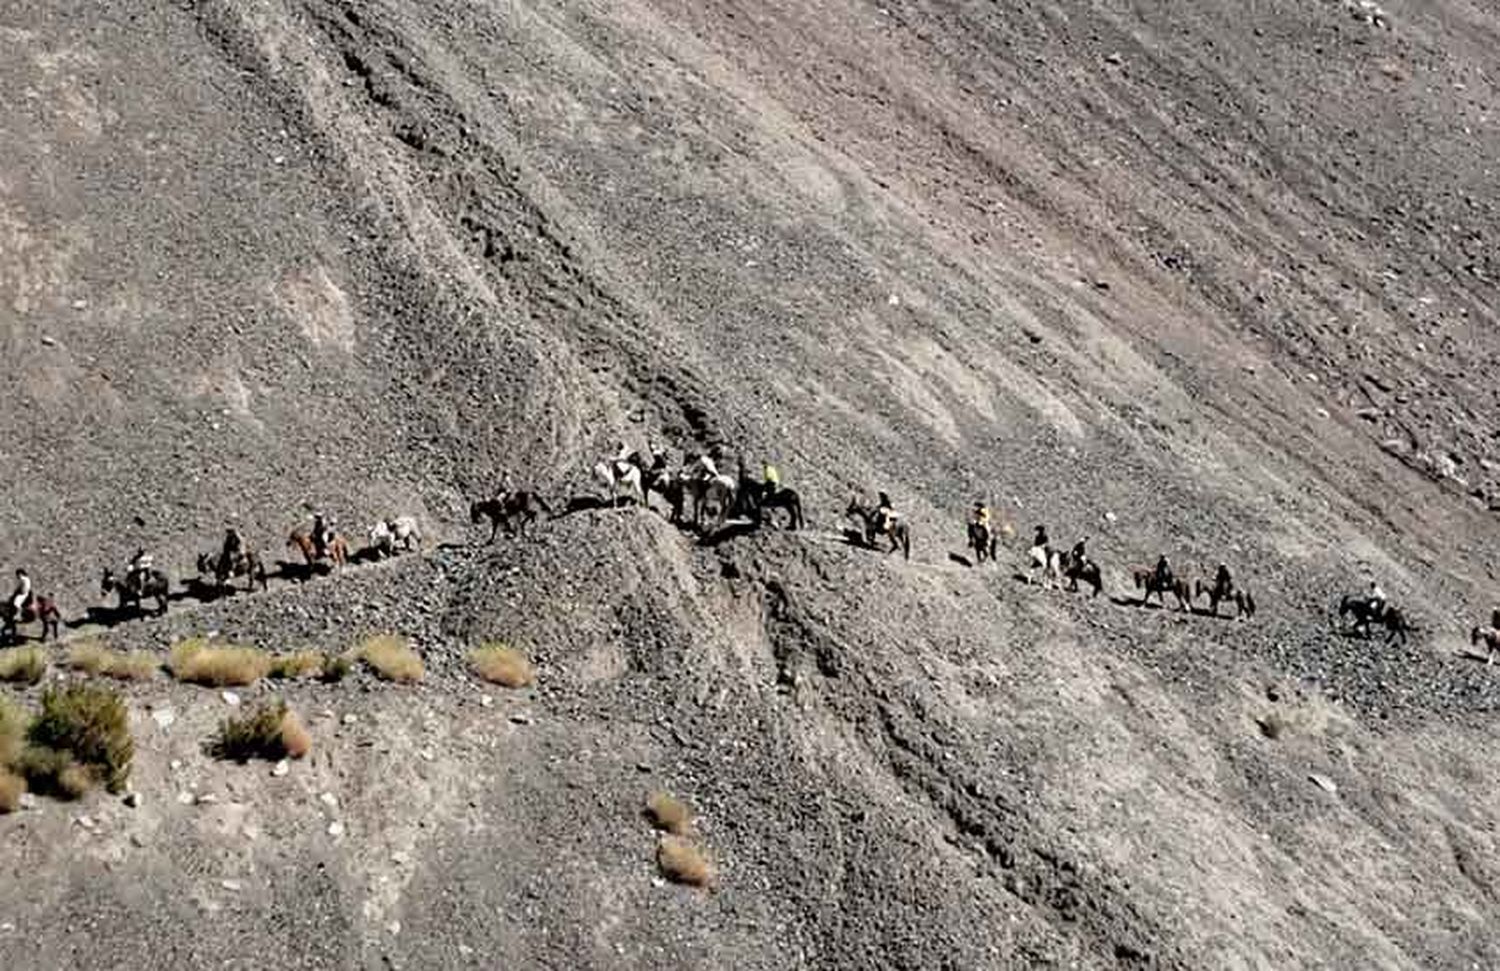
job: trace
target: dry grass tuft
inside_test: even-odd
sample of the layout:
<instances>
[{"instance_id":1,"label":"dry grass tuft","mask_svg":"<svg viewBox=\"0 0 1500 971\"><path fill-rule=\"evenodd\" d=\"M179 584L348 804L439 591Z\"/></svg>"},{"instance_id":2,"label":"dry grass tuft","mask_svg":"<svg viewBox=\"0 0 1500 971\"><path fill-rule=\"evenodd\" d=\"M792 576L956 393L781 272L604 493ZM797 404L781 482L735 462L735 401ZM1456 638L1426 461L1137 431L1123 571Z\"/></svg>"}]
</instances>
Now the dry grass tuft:
<instances>
[{"instance_id":1,"label":"dry grass tuft","mask_svg":"<svg viewBox=\"0 0 1500 971\"><path fill-rule=\"evenodd\" d=\"M134 651L127 653L112 651L96 640L84 640L70 646L66 658L67 667L96 676L102 676L122 680L138 681L151 679L160 665L158 658L152 652Z\"/></svg>"},{"instance_id":2,"label":"dry grass tuft","mask_svg":"<svg viewBox=\"0 0 1500 971\"><path fill-rule=\"evenodd\" d=\"M324 653L322 657L320 678L322 682L331 684L341 682L352 671L352 662L348 656L329 653Z\"/></svg>"},{"instance_id":3,"label":"dry grass tuft","mask_svg":"<svg viewBox=\"0 0 1500 971\"><path fill-rule=\"evenodd\" d=\"M467 659L474 671L484 680L510 688L521 688L535 683L535 668L524 653L517 649L504 644L485 644L470 652Z\"/></svg>"},{"instance_id":4,"label":"dry grass tuft","mask_svg":"<svg viewBox=\"0 0 1500 971\"><path fill-rule=\"evenodd\" d=\"M0 650L0 681L16 683L36 684L44 677L47 666L46 654L42 649L35 647L22 647Z\"/></svg>"},{"instance_id":5,"label":"dry grass tuft","mask_svg":"<svg viewBox=\"0 0 1500 971\"><path fill-rule=\"evenodd\" d=\"M382 634L367 638L359 647L358 656L382 678L399 683L413 683L421 681L424 675L424 665L419 655L412 649L404 638L391 634Z\"/></svg>"},{"instance_id":6,"label":"dry grass tuft","mask_svg":"<svg viewBox=\"0 0 1500 971\"><path fill-rule=\"evenodd\" d=\"M19 704L4 696L0 696L0 768L15 764L23 750L31 719L29 713Z\"/></svg>"},{"instance_id":7,"label":"dry grass tuft","mask_svg":"<svg viewBox=\"0 0 1500 971\"><path fill-rule=\"evenodd\" d=\"M686 836L692 833L692 812L688 805L664 791L655 791L646 798L645 811L647 817L656 829L678 836Z\"/></svg>"},{"instance_id":8,"label":"dry grass tuft","mask_svg":"<svg viewBox=\"0 0 1500 971\"><path fill-rule=\"evenodd\" d=\"M283 716L280 727L282 747L288 757L299 760L309 754L312 748L312 738L308 730L296 713L288 709Z\"/></svg>"},{"instance_id":9,"label":"dry grass tuft","mask_svg":"<svg viewBox=\"0 0 1500 971\"><path fill-rule=\"evenodd\" d=\"M266 653L254 648L231 645L211 645L202 638L191 638L172 645L167 664L174 676L180 681L213 687L250 685L267 675L271 667L271 659Z\"/></svg>"},{"instance_id":10,"label":"dry grass tuft","mask_svg":"<svg viewBox=\"0 0 1500 971\"><path fill-rule=\"evenodd\" d=\"M688 840L667 834L661 838L658 848L657 862L664 876L675 882L697 887L708 887L714 879L714 870L711 862L701 849Z\"/></svg>"},{"instance_id":11,"label":"dry grass tuft","mask_svg":"<svg viewBox=\"0 0 1500 971\"><path fill-rule=\"evenodd\" d=\"M270 661L269 676L275 679L291 680L323 674L325 667L324 655L315 651L301 651L288 654L277 655Z\"/></svg>"},{"instance_id":12,"label":"dry grass tuft","mask_svg":"<svg viewBox=\"0 0 1500 971\"><path fill-rule=\"evenodd\" d=\"M14 774L5 767L0 766L0 815L15 812L20 806L21 797L27 790L26 781L20 776Z\"/></svg>"},{"instance_id":13,"label":"dry grass tuft","mask_svg":"<svg viewBox=\"0 0 1500 971\"><path fill-rule=\"evenodd\" d=\"M257 757L273 761L288 757L301 758L311 750L312 740L301 720L281 700L261 704L245 714L226 718L221 724L217 735L207 748L214 757L243 762Z\"/></svg>"},{"instance_id":14,"label":"dry grass tuft","mask_svg":"<svg viewBox=\"0 0 1500 971\"><path fill-rule=\"evenodd\" d=\"M42 696L42 711L29 728L28 739L34 749L51 750L91 773L112 792L122 791L128 779L135 747L129 731L127 708L121 698L114 690L94 685L76 685L61 689L48 689ZM58 764L54 773L63 790L72 788L66 766Z\"/></svg>"},{"instance_id":15,"label":"dry grass tuft","mask_svg":"<svg viewBox=\"0 0 1500 971\"><path fill-rule=\"evenodd\" d=\"M41 794L50 795L67 800L74 800L82 797L93 787L94 777L87 767L80 765L71 753L44 746L34 745L24 750L15 768L23 776L30 789Z\"/></svg>"}]
</instances>

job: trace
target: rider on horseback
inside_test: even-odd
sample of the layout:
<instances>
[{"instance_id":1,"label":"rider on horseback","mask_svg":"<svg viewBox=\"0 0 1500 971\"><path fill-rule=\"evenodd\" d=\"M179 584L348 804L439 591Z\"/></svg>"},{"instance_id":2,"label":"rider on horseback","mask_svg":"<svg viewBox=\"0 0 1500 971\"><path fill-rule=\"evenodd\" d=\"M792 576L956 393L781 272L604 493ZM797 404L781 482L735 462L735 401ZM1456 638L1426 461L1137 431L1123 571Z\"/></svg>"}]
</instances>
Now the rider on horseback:
<instances>
[{"instance_id":1,"label":"rider on horseback","mask_svg":"<svg viewBox=\"0 0 1500 971\"><path fill-rule=\"evenodd\" d=\"M1219 563L1214 579L1214 588L1220 597L1229 597L1233 595L1233 581L1226 564Z\"/></svg>"},{"instance_id":2,"label":"rider on horseback","mask_svg":"<svg viewBox=\"0 0 1500 971\"><path fill-rule=\"evenodd\" d=\"M331 516L326 520L322 513L314 513L311 539L315 555L321 558L327 556L334 537L333 524Z\"/></svg>"},{"instance_id":3,"label":"rider on horseback","mask_svg":"<svg viewBox=\"0 0 1500 971\"><path fill-rule=\"evenodd\" d=\"M24 616L26 611L32 606L33 600L32 581L27 571L23 568L18 568L16 572L17 584L9 602L16 618Z\"/></svg>"},{"instance_id":4,"label":"rider on horseback","mask_svg":"<svg viewBox=\"0 0 1500 971\"><path fill-rule=\"evenodd\" d=\"M237 528L229 527L226 532L221 551L221 561L226 564L234 564L245 551L244 539Z\"/></svg>"},{"instance_id":5,"label":"rider on horseback","mask_svg":"<svg viewBox=\"0 0 1500 971\"><path fill-rule=\"evenodd\" d=\"M1045 525L1037 525L1032 547L1033 552L1039 551L1044 555L1050 554L1050 540L1047 533Z\"/></svg>"},{"instance_id":6,"label":"rider on horseback","mask_svg":"<svg viewBox=\"0 0 1500 971\"><path fill-rule=\"evenodd\" d=\"M1369 586L1368 603L1373 619L1378 619L1383 616L1387 603L1387 596L1376 580L1372 579Z\"/></svg>"},{"instance_id":7,"label":"rider on horseback","mask_svg":"<svg viewBox=\"0 0 1500 971\"><path fill-rule=\"evenodd\" d=\"M1071 557L1072 561L1075 566L1081 566L1086 560L1086 547L1087 537L1082 537L1074 545L1071 551Z\"/></svg>"},{"instance_id":8,"label":"rider on horseback","mask_svg":"<svg viewBox=\"0 0 1500 971\"><path fill-rule=\"evenodd\" d=\"M138 548L136 553L129 562L124 581L126 587L133 590L141 589L146 575L153 567L153 556L142 548Z\"/></svg>"},{"instance_id":9,"label":"rider on horseback","mask_svg":"<svg viewBox=\"0 0 1500 971\"><path fill-rule=\"evenodd\" d=\"M894 510L892 503L887 493L880 491L878 495L878 501L875 520L875 530L877 535L884 535L889 533L896 520L900 518L900 514Z\"/></svg>"},{"instance_id":10,"label":"rider on horseback","mask_svg":"<svg viewBox=\"0 0 1500 971\"><path fill-rule=\"evenodd\" d=\"M766 462L763 468L762 491L762 502L774 496L780 489L780 483L779 472L773 464Z\"/></svg>"},{"instance_id":11,"label":"rider on horseback","mask_svg":"<svg viewBox=\"0 0 1500 971\"><path fill-rule=\"evenodd\" d=\"M991 525L991 511L983 500L976 500L971 515L970 524L988 532Z\"/></svg>"},{"instance_id":12,"label":"rider on horseback","mask_svg":"<svg viewBox=\"0 0 1500 971\"><path fill-rule=\"evenodd\" d=\"M1173 584L1174 574L1165 554L1161 554L1153 571L1153 580L1159 590L1167 590Z\"/></svg>"}]
</instances>

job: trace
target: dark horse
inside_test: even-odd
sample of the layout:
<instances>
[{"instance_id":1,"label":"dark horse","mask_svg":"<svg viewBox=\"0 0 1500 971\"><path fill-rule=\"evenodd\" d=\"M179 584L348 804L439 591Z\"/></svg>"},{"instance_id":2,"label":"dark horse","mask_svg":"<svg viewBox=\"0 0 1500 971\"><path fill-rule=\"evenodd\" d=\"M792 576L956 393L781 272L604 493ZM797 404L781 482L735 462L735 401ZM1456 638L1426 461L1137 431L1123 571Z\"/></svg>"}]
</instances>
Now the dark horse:
<instances>
[{"instance_id":1,"label":"dark horse","mask_svg":"<svg viewBox=\"0 0 1500 971\"><path fill-rule=\"evenodd\" d=\"M170 581L165 573L155 568L128 572L124 581L117 580L112 570L106 567L101 582L101 592L106 595L112 592L117 594L120 610L133 606L137 611L143 610L143 600L154 599L157 603L157 616L164 615L167 611Z\"/></svg>"},{"instance_id":2,"label":"dark horse","mask_svg":"<svg viewBox=\"0 0 1500 971\"><path fill-rule=\"evenodd\" d=\"M1194 584L1194 600L1207 595L1209 602L1211 615L1217 617L1219 604L1223 602L1233 603L1236 607L1236 617L1252 618L1256 610L1255 602L1252 594L1247 590L1235 587L1231 584L1218 583L1200 579Z\"/></svg>"},{"instance_id":3,"label":"dark horse","mask_svg":"<svg viewBox=\"0 0 1500 971\"><path fill-rule=\"evenodd\" d=\"M60 611L54 599L48 596L34 595L18 610L8 598L0 606L0 642L9 643L19 641L19 624L40 621L42 625L42 641L46 640L50 630L53 640L59 639Z\"/></svg>"},{"instance_id":4,"label":"dark horse","mask_svg":"<svg viewBox=\"0 0 1500 971\"><path fill-rule=\"evenodd\" d=\"M768 483L742 476L738 493L741 509L759 525L763 522L768 510L781 509L788 513L788 528L795 530L805 526L800 496L794 489L782 487L773 487Z\"/></svg>"},{"instance_id":5,"label":"dark horse","mask_svg":"<svg viewBox=\"0 0 1500 971\"><path fill-rule=\"evenodd\" d=\"M971 521L968 525L967 530L968 548L974 551L977 563L982 563L987 559L994 562L997 543L997 535L992 527Z\"/></svg>"},{"instance_id":6,"label":"dark horse","mask_svg":"<svg viewBox=\"0 0 1500 971\"><path fill-rule=\"evenodd\" d=\"M864 505L857 497L851 499L845 513L846 517L857 516L863 521L865 545L872 549L876 549L876 538L883 534L889 538L890 544L887 554L894 552L898 548L902 550L906 560L910 559L911 538L909 525L905 519L893 518L882 532L880 525L881 513L878 507Z\"/></svg>"},{"instance_id":7,"label":"dark horse","mask_svg":"<svg viewBox=\"0 0 1500 971\"><path fill-rule=\"evenodd\" d=\"M222 550L218 553L201 553L197 560L197 568L200 576L213 576L217 592L222 593L230 586L233 578L241 576L246 577L247 591L253 592L257 585L264 591L268 584L267 573L259 557L252 551L247 550L237 553Z\"/></svg>"},{"instance_id":8,"label":"dark horse","mask_svg":"<svg viewBox=\"0 0 1500 971\"><path fill-rule=\"evenodd\" d=\"M551 508L541 496L529 490L515 490L498 497L472 502L470 506L471 523L478 524L483 519L489 519L493 530L487 542L493 543L502 526L509 535L524 534L526 527L537 519L541 513L552 514Z\"/></svg>"},{"instance_id":9,"label":"dark horse","mask_svg":"<svg viewBox=\"0 0 1500 971\"><path fill-rule=\"evenodd\" d=\"M1068 589L1073 592L1078 592L1080 580L1086 583L1092 588L1092 596L1098 597L1102 590L1102 575L1098 564L1086 557L1077 557L1071 551L1060 554L1060 573L1069 583Z\"/></svg>"},{"instance_id":10,"label":"dark horse","mask_svg":"<svg viewBox=\"0 0 1500 971\"><path fill-rule=\"evenodd\" d=\"M1385 627L1387 632L1387 644L1399 637L1401 643L1406 644L1408 633L1417 632L1399 608L1387 604L1382 608L1374 604L1366 597L1355 595L1345 595L1341 601L1338 612L1341 622L1347 615L1352 616L1351 631L1367 638L1371 636L1373 624L1379 624Z\"/></svg>"},{"instance_id":11,"label":"dark horse","mask_svg":"<svg viewBox=\"0 0 1500 971\"><path fill-rule=\"evenodd\" d=\"M1178 602L1180 610L1186 611L1190 609L1191 592L1188 582L1170 575L1164 582L1153 569L1138 568L1132 574L1135 588L1145 590L1139 602L1141 606L1145 606L1153 594L1157 596L1160 604L1165 609L1165 594L1169 592L1173 594Z\"/></svg>"}]
</instances>

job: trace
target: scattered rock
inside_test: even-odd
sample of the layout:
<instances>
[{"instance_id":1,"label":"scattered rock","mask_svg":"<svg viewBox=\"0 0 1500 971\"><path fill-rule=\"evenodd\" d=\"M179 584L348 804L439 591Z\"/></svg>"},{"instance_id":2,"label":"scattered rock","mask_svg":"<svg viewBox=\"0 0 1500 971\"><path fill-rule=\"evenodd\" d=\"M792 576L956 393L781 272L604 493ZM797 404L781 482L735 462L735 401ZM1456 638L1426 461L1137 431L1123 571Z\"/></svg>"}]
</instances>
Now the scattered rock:
<instances>
[{"instance_id":1,"label":"scattered rock","mask_svg":"<svg viewBox=\"0 0 1500 971\"><path fill-rule=\"evenodd\" d=\"M90 817L86 815L80 815L73 820L77 825L86 830L92 830L96 828L96 822Z\"/></svg>"},{"instance_id":2,"label":"scattered rock","mask_svg":"<svg viewBox=\"0 0 1500 971\"><path fill-rule=\"evenodd\" d=\"M221 885L225 890L233 892L238 892L242 889L242 885L240 881L231 879L221 881Z\"/></svg>"},{"instance_id":3,"label":"scattered rock","mask_svg":"<svg viewBox=\"0 0 1500 971\"><path fill-rule=\"evenodd\" d=\"M328 835L335 838L340 837L344 834L345 830L344 824L339 821L333 821L328 825L327 830Z\"/></svg>"},{"instance_id":4,"label":"scattered rock","mask_svg":"<svg viewBox=\"0 0 1500 971\"><path fill-rule=\"evenodd\" d=\"M289 772L289 761L286 759L282 759L275 764L270 772L273 777L285 777Z\"/></svg>"},{"instance_id":5,"label":"scattered rock","mask_svg":"<svg viewBox=\"0 0 1500 971\"><path fill-rule=\"evenodd\" d=\"M55 346L57 342L55 338L49 335L43 335L40 339L42 345L49 347Z\"/></svg>"},{"instance_id":6,"label":"scattered rock","mask_svg":"<svg viewBox=\"0 0 1500 971\"><path fill-rule=\"evenodd\" d=\"M493 696L487 694L481 695L479 700L482 707L489 708L493 706L494 702Z\"/></svg>"},{"instance_id":7,"label":"scattered rock","mask_svg":"<svg viewBox=\"0 0 1500 971\"><path fill-rule=\"evenodd\" d=\"M510 716L510 721L517 724L525 725L529 725L533 723L532 719L529 715L522 713L517 713Z\"/></svg>"},{"instance_id":8,"label":"scattered rock","mask_svg":"<svg viewBox=\"0 0 1500 971\"><path fill-rule=\"evenodd\" d=\"M339 801L336 795L330 792L324 792L319 797L321 802L326 806L333 808L337 808Z\"/></svg>"},{"instance_id":9,"label":"scattered rock","mask_svg":"<svg viewBox=\"0 0 1500 971\"><path fill-rule=\"evenodd\" d=\"M224 691L221 695L222 699L227 705L234 706L238 706L241 702L239 695L231 691Z\"/></svg>"},{"instance_id":10,"label":"scattered rock","mask_svg":"<svg viewBox=\"0 0 1500 971\"><path fill-rule=\"evenodd\" d=\"M125 794L122 801L126 807L134 809L142 806L142 799L139 793L134 790Z\"/></svg>"},{"instance_id":11,"label":"scattered rock","mask_svg":"<svg viewBox=\"0 0 1500 971\"><path fill-rule=\"evenodd\" d=\"M1106 55L1104 59L1108 64L1115 65L1120 65L1124 63L1123 56L1117 52L1111 52L1110 54Z\"/></svg>"},{"instance_id":12,"label":"scattered rock","mask_svg":"<svg viewBox=\"0 0 1500 971\"><path fill-rule=\"evenodd\" d=\"M345 714L342 719L342 723L346 725L354 725L358 720L358 716L354 713L350 712Z\"/></svg>"},{"instance_id":13,"label":"scattered rock","mask_svg":"<svg viewBox=\"0 0 1500 971\"><path fill-rule=\"evenodd\" d=\"M205 793L196 796L194 801L198 805L212 805L218 802L217 796L211 793Z\"/></svg>"},{"instance_id":14,"label":"scattered rock","mask_svg":"<svg viewBox=\"0 0 1500 971\"><path fill-rule=\"evenodd\" d=\"M160 730L166 731L174 724L177 716L173 708L168 707L157 709L151 712L151 717ZM172 768L176 768L181 764L175 761L172 764Z\"/></svg>"},{"instance_id":15,"label":"scattered rock","mask_svg":"<svg viewBox=\"0 0 1500 971\"><path fill-rule=\"evenodd\" d=\"M1333 780L1326 776L1318 773L1309 773L1308 779L1330 794L1335 794L1339 791L1337 785Z\"/></svg>"},{"instance_id":16,"label":"scattered rock","mask_svg":"<svg viewBox=\"0 0 1500 971\"><path fill-rule=\"evenodd\" d=\"M18 802L19 806L24 810L34 809L36 806L36 797L31 793L27 792L20 795Z\"/></svg>"},{"instance_id":17,"label":"scattered rock","mask_svg":"<svg viewBox=\"0 0 1500 971\"><path fill-rule=\"evenodd\" d=\"M188 791L178 793L177 800L181 805L192 805L195 801L195 797L193 793Z\"/></svg>"}]
</instances>

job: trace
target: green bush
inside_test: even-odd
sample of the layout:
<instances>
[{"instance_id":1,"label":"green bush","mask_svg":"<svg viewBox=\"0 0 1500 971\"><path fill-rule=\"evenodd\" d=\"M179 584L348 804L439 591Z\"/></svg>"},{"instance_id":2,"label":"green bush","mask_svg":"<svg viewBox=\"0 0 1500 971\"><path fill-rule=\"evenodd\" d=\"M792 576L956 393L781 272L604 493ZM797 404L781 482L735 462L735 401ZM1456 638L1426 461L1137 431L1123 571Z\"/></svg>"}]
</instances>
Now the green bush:
<instances>
[{"instance_id":1,"label":"green bush","mask_svg":"<svg viewBox=\"0 0 1500 971\"><path fill-rule=\"evenodd\" d=\"M108 688L92 685L77 685L59 689L48 689L42 696L42 711L31 725L28 736L33 747L64 753L93 774L111 793L122 791L127 783L135 747L129 731L127 708L120 696Z\"/></svg>"},{"instance_id":2,"label":"green bush","mask_svg":"<svg viewBox=\"0 0 1500 971\"><path fill-rule=\"evenodd\" d=\"M29 684L36 684L44 677L47 667L46 653L35 646L0 650L0 681Z\"/></svg>"}]
</instances>

